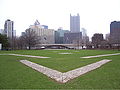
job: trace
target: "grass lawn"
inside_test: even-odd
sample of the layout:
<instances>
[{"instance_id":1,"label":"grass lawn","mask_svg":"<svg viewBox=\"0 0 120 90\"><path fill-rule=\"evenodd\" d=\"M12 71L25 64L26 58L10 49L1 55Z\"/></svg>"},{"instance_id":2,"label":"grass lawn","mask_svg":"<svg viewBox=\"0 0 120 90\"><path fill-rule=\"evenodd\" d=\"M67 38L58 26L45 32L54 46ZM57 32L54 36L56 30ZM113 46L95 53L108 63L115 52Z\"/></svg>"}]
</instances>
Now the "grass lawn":
<instances>
[{"instance_id":1,"label":"grass lawn","mask_svg":"<svg viewBox=\"0 0 120 90\"><path fill-rule=\"evenodd\" d=\"M79 57L88 56L92 56L96 55L105 54L120 53L120 51L112 50L19 50L15 51L0 51L0 54L12 53L29 55L40 56L51 57L42 59L25 57L13 56L4 55L0 55L0 89L120 89L120 55L113 56L109 56L94 58L84 59ZM78 68L104 59L108 59L113 61L111 62L110 62L95 70L83 75L68 82L64 84L59 83L49 78L41 73L34 70L30 68L19 62L19 60L28 60L42 65L59 71L64 72L70 71L70 70ZM61 53L73 53L71 54L62 54L58 54Z\"/></svg>"}]
</instances>

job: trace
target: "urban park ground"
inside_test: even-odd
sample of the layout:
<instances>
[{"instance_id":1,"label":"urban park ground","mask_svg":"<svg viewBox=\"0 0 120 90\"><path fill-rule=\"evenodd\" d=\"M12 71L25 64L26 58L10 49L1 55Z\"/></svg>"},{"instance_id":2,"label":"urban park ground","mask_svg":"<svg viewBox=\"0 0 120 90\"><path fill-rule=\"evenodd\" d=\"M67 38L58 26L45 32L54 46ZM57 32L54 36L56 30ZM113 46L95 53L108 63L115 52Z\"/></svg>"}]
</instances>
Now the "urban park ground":
<instances>
[{"instance_id":1,"label":"urban park ground","mask_svg":"<svg viewBox=\"0 0 120 90\"><path fill-rule=\"evenodd\" d=\"M111 54L120 53L120 51L114 50L18 50L14 51L0 51L0 89L120 89L120 55L105 56L90 58L82 58L80 57L91 56L107 54ZM20 62L20 60L27 60L38 64L64 73L74 69L79 68L102 60L105 59L111 60L113 61L109 62L98 68L82 75L69 81L66 83L62 83L58 82L35 70L30 67L27 66ZM39 56L46 57L50 57L48 58L41 58L29 57L23 56L25 55ZM17 54L15 55L9 55L11 54ZM18 56L20 55L24 55L22 56Z\"/></svg>"}]
</instances>

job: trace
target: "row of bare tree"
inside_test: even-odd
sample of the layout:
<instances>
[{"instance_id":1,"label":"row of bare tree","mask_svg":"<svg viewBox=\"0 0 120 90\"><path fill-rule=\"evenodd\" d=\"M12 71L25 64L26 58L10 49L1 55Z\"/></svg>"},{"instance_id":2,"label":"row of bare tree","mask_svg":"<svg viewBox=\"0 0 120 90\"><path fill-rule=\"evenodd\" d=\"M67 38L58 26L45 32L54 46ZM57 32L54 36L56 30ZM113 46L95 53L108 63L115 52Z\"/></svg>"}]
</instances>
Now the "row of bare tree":
<instances>
[{"instance_id":1,"label":"row of bare tree","mask_svg":"<svg viewBox=\"0 0 120 90\"><path fill-rule=\"evenodd\" d=\"M33 30L29 28L30 29L26 29L25 33L23 33L25 34L19 37L15 37L9 38L8 39L6 35L0 35L0 43L2 43L2 49L9 50L24 49L29 49L30 51L31 47L32 47L37 44L38 40L38 38L34 30Z\"/></svg>"}]
</instances>

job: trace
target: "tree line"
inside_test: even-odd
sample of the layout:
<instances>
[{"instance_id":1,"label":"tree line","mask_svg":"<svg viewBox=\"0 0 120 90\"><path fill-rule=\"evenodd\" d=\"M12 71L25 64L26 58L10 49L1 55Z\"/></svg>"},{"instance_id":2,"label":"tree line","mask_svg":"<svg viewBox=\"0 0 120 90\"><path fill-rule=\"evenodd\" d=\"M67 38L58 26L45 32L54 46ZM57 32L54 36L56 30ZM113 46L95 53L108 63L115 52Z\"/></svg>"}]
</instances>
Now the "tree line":
<instances>
[{"instance_id":1,"label":"tree line","mask_svg":"<svg viewBox=\"0 0 120 90\"><path fill-rule=\"evenodd\" d=\"M30 51L31 47L33 47L37 44L38 40L38 38L34 30L33 30L29 28L30 29L26 29L24 35L23 35L19 37L13 37L11 38L7 37L7 35L0 34L0 42L2 45L2 50L9 50L24 49L29 49Z\"/></svg>"}]
</instances>

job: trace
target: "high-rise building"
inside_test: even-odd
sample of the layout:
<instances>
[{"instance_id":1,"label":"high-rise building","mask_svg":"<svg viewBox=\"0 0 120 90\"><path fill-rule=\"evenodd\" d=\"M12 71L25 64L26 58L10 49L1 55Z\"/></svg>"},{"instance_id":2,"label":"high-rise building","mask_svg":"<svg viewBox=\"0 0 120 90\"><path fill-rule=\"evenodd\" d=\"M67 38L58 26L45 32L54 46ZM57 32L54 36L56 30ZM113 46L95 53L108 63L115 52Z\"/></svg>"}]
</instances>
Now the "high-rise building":
<instances>
[{"instance_id":1,"label":"high-rise building","mask_svg":"<svg viewBox=\"0 0 120 90\"><path fill-rule=\"evenodd\" d=\"M70 31L68 30L64 30L61 28L60 27L57 31L60 33L60 37L64 37L64 33L68 33Z\"/></svg>"},{"instance_id":2,"label":"high-rise building","mask_svg":"<svg viewBox=\"0 0 120 90\"><path fill-rule=\"evenodd\" d=\"M82 32L77 33L79 32L75 33L68 32L70 33L65 33L64 36L64 43L67 44L71 44L80 43L82 39Z\"/></svg>"},{"instance_id":3,"label":"high-rise building","mask_svg":"<svg viewBox=\"0 0 120 90\"><path fill-rule=\"evenodd\" d=\"M110 28L110 40L112 44L120 44L120 21L113 21L112 23L111 21Z\"/></svg>"},{"instance_id":4,"label":"high-rise building","mask_svg":"<svg viewBox=\"0 0 120 90\"><path fill-rule=\"evenodd\" d=\"M75 32L80 32L80 17L78 13L77 16L71 16L71 13L70 15L70 31L74 33L74 32L77 33Z\"/></svg>"},{"instance_id":5,"label":"high-rise building","mask_svg":"<svg viewBox=\"0 0 120 90\"><path fill-rule=\"evenodd\" d=\"M83 37L87 36L87 30L84 28L81 29L82 35L83 36L85 36Z\"/></svg>"},{"instance_id":6,"label":"high-rise building","mask_svg":"<svg viewBox=\"0 0 120 90\"><path fill-rule=\"evenodd\" d=\"M14 31L13 26L14 22L9 19L8 18L5 22L4 27L4 31L7 36L7 37L12 38L14 35Z\"/></svg>"},{"instance_id":7,"label":"high-rise building","mask_svg":"<svg viewBox=\"0 0 120 90\"><path fill-rule=\"evenodd\" d=\"M36 21L33 26L32 24L29 28L35 31L35 32L38 37L39 41L38 42L42 44L51 44L55 43L54 36L54 32L56 32L52 29L47 29L43 28L42 24L41 26L38 20L36 20Z\"/></svg>"},{"instance_id":8,"label":"high-rise building","mask_svg":"<svg viewBox=\"0 0 120 90\"><path fill-rule=\"evenodd\" d=\"M89 37L87 35L87 30L84 28L81 29L82 35L82 43L85 45L89 43Z\"/></svg>"},{"instance_id":9,"label":"high-rise building","mask_svg":"<svg viewBox=\"0 0 120 90\"><path fill-rule=\"evenodd\" d=\"M71 44L80 43L82 39L82 32L80 32L80 17L78 13L76 17L75 14L73 17L70 13L70 32L64 34L64 43L69 44Z\"/></svg>"},{"instance_id":10,"label":"high-rise building","mask_svg":"<svg viewBox=\"0 0 120 90\"><path fill-rule=\"evenodd\" d=\"M110 34L109 33L105 35L105 40L109 41L110 39Z\"/></svg>"},{"instance_id":11,"label":"high-rise building","mask_svg":"<svg viewBox=\"0 0 120 90\"><path fill-rule=\"evenodd\" d=\"M56 32L55 30L55 43L58 44L63 44L64 42L64 34L69 32L69 30L62 30L64 29L60 27Z\"/></svg>"}]
</instances>

